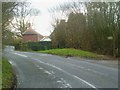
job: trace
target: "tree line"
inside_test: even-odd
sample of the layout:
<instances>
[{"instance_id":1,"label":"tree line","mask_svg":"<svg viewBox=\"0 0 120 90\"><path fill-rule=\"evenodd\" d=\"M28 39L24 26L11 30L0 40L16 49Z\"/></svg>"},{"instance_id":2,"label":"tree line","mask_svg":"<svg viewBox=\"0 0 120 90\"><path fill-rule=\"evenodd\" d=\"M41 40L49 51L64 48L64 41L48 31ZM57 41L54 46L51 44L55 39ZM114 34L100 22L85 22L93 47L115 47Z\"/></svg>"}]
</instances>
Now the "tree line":
<instances>
[{"instance_id":1,"label":"tree line","mask_svg":"<svg viewBox=\"0 0 120 90\"><path fill-rule=\"evenodd\" d=\"M34 16L38 14L40 12L37 9L30 7L31 3L24 1L20 2L17 0L13 1L15 2L2 2L2 9L1 7L2 15L2 44L5 45L13 45L17 44L16 45L21 43L22 41L22 34L27 28L31 20L30 19L31 16Z\"/></svg>"},{"instance_id":2,"label":"tree line","mask_svg":"<svg viewBox=\"0 0 120 90\"><path fill-rule=\"evenodd\" d=\"M73 48L86 50L94 52L101 54L107 55L111 55L115 57L118 56L120 56L120 50L119 52L120 46L120 6L120 2L88 2L84 3L78 2L74 2L71 4L65 4L60 6L59 10L63 10L63 12L70 12L68 16L68 19L66 20L60 19L62 20L57 20L55 25L53 33L51 34L52 44L54 48ZM82 7L82 11L81 9Z\"/></svg>"}]
</instances>

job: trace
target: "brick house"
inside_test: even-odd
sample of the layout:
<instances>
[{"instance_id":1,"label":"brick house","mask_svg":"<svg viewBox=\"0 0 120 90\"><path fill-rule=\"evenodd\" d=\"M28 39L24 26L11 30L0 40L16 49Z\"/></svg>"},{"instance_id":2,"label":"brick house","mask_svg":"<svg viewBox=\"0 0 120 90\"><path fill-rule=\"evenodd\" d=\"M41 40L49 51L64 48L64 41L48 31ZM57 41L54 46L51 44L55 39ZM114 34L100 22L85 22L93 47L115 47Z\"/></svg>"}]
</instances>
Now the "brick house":
<instances>
[{"instance_id":1,"label":"brick house","mask_svg":"<svg viewBox=\"0 0 120 90\"><path fill-rule=\"evenodd\" d=\"M40 41L43 37L43 36L30 27L22 34L22 38L24 42L35 42Z\"/></svg>"}]
</instances>

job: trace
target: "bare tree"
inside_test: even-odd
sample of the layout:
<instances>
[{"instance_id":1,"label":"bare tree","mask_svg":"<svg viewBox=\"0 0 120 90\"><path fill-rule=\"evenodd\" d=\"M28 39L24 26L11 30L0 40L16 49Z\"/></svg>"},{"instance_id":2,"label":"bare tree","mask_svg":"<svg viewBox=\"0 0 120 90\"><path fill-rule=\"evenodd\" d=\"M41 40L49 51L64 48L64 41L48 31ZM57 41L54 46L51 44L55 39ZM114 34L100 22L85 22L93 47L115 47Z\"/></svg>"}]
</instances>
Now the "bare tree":
<instances>
[{"instance_id":1,"label":"bare tree","mask_svg":"<svg viewBox=\"0 0 120 90\"><path fill-rule=\"evenodd\" d=\"M28 25L29 22L30 24L31 19L31 15L32 17L38 15L39 11L36 9L30 7L30 3L26 2L20 2L20 4L17 8L16 10L15 8L15 13L14 18L12 23L11 21L11 24L18 33L16 34L19 36L21 36L23 32L27 29Z\"/></svg>"}]
</instances>

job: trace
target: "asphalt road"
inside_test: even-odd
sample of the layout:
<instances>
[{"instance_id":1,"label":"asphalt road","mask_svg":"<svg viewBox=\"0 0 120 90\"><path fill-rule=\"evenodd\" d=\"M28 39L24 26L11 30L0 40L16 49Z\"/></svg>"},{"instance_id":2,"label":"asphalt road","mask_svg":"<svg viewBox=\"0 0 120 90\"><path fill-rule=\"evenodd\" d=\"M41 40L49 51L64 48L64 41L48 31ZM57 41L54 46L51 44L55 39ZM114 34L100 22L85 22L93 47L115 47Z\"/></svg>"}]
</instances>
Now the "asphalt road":
<instances>
[{"instance_id":1,"label":"asphalt road","mask_svg":"<svg viewBox=\"0 0 120 90\"><path fill-rule=\"evenodd\" d=\"M118 88L118 73L117 64L113 64L117 67L110 66L104 63L106 63L107 62L97 63L96 64L97 60L94 64L93 60L87 60L75 58L66 58L54 55L46 54L31 52L26 52L14 51L14 48L12 47L6 47L4 54L7 58L8 56L9 61L12 65L15 71L17 78L18 83L17 84L17 88L92 88L96 89L103 88Z\"/></svg>"}]
</instances>

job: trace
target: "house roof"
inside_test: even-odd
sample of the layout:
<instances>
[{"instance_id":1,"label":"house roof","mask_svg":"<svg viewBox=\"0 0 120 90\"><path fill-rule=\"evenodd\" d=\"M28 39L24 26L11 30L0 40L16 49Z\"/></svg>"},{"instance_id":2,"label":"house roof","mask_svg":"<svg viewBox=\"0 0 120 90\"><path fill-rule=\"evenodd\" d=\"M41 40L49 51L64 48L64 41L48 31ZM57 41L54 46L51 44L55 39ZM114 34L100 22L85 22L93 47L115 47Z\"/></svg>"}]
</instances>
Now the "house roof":
<instances>
[{"instance_id":1,"label":"house roof","mask_svg":"<svg viewBox=\"0 0 120 90\"><path fill-rule=\"evenodd\" d=\"M50 36L45 36L39 41L50 41L52 40L48 37Z\"/></svg>"},{"instance_id":2,"label":"house roof","mask_svg":"<svg viewBox=\"0 0 120 90\"><path fill-rule=\"evenodd\" d=\"M39 33L35 31L35 30L30 27L31 28L29 28L22 34L25 35L31 35L36 34L34 35L38 34L39 34Z\"/></svg>"}]
</instances>

